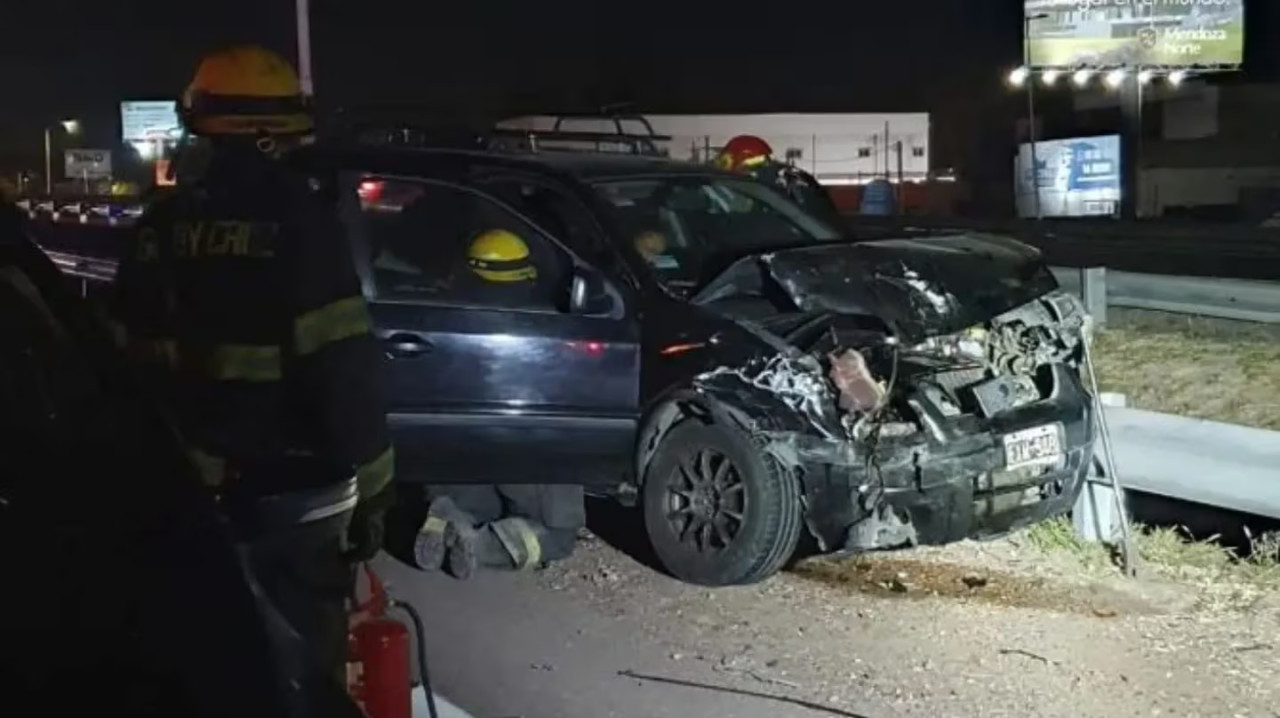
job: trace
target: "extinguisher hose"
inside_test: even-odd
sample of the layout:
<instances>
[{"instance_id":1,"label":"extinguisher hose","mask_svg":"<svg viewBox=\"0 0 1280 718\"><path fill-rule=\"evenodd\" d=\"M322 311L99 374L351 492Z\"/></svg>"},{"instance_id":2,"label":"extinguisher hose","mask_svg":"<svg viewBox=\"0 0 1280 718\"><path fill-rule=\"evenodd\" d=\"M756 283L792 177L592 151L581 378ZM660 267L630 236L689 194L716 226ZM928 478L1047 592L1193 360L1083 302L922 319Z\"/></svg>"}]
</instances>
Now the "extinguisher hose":
<instances>
[{"instance_id":1,"label":"extinguisher hose","mask_svg":"<svg viewBox=\"0 0 1280 718\"><path fill-rule=\"evenodd\" d=\"M425 628L419 612L410 604L401 600L391 599L390 604L405 611L409 616L416 634L416 647L417 659L421 683L424 691L428 709L429 718L439 718L432 688L430 681L425 646Z\"/></svg>"}]
</instances>

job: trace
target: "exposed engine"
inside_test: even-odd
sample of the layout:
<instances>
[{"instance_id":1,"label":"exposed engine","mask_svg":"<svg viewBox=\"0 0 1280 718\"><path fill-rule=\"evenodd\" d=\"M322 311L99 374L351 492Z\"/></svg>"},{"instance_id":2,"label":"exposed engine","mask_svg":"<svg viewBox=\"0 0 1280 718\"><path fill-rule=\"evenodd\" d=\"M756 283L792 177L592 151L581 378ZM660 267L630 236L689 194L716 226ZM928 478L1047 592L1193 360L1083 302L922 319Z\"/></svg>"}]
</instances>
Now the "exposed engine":
<instances>
[{"instance_id":1,"label":"exposed engine","mask_svg":"<svg viewBox=\"0 0 1280 718\"><path fill-rule=\"evenodd\" d=\"M860 327L843 328L837 318L804 348L807 353L798 357L777 357L757 368L722 368L700 378L704 381L728 373L778 396L828 437L844 436L862 441L869 436L907 435L924 429L921 413L910 397L925 401L945 417L972 414L989 417L1047 398L1054 390L1053 365L1063 363L1076 367L1080 363L1087 315L1078 299L1059 290L961 332L931 338L910 346L900 345L894 337Z\"/></svg>"},{"instance_id":2,"label":"exposed engine","mask_svg":"<svg viewBox=\"0 0 1280 718\"><path fill-rule=\"evenodd\" d=\"M1054 391L1052 365L1062 363L1077 367L1082 358L1082 346L1086 315L1078 299L1064 292L1055 292L999 316L987 323L956 333L932 338L890 353L890 366L885 367L885 348L869 348L872 356L881 355L876 374L886 382L895 377L906 386L918 390L944 415L974 413L988 417L1047 398Z\"/></svg>"}]
</instances>

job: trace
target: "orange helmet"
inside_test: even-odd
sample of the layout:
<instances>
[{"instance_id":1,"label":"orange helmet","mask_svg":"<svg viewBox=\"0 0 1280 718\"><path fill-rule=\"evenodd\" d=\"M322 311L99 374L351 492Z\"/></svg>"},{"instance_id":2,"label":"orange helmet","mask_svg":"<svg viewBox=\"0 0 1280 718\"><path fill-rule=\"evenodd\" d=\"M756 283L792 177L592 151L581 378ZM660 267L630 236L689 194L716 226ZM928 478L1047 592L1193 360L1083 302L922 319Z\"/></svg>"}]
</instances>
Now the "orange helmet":
<instances>
[{"instance_id":1,"label":"orange helmet","mask_svg":"<svg viewBox=\"0 0 1280 718\"><path fill-rule=\"evenodd\" d=\"M767 161L772 155L772 148L766 141L759 137L750 135L740 135L731 139L722 149L716 159L716 164L723 169L731 171L753 166Z\"/></svg>"},{"instance_id":2,"label":"orange helmet","mask_svg":"<svg viewBox=\"0 0 1280 718\"><path fill-rule=\"evenodd\" d=\"M214 52L203 59L182 98L182 113L189 128L196 134L210 135L259 134L300 134L312 131L313 121L309 102L303 93L298 75L288 61L276 53L257 46L238 46Z\"/></svg>"}]
</instances>

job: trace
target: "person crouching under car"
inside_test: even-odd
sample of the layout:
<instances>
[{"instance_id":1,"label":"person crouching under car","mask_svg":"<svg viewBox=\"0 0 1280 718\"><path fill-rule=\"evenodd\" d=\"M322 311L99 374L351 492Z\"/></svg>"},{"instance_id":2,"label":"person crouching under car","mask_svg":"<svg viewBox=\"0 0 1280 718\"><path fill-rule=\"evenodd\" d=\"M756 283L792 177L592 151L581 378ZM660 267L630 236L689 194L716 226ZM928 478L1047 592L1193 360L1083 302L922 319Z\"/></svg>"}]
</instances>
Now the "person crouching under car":
<instances>
[{"instance_id":1,"label":"person crouching under car","mask_svg":"<svg viewBox=\"0 0 1280 718\"><path fill-rule=\"evenodd\" d=\"M426 488L427 513L412 541L412 563L426 572L443 570L458 579L467 579L480 567L504 570L536 569L548 562L564 559L572 553L579 532L586 524L583 487L577 485L437 485ZM526 242L514 233L500 228L480 233L469 245L466 261L469 277L459 276L459 283L480 297L492 292L502 296L487 296L488 300L508 299L537 291L538 274Z\"/></svg>"}]
</instances>

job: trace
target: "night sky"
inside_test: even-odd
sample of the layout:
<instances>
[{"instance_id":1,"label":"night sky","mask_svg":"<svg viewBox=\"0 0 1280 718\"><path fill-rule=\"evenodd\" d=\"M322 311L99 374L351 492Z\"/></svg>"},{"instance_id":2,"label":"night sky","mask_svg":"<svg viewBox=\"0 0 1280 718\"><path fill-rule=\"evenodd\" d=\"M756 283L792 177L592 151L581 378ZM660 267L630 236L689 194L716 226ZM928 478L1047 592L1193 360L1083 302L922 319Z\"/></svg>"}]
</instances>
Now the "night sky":
<instances>
[{"instance_id":1,"label":"night sky","mask_svg":"<svg viewBox=\"0 0 1280 718\"><path fill-rule=\"evenodd\" d=\"M525 111L589 109L611 101L635 101L640 110L690 112L739 111L929 111L958 127L1007 126L1017 106L998 78L1020 58L1021 0L792 0L761 14L741 2L646 0L636 2L495 0L450 3L401 0L312 0L317 93L322 110L396 104L432 112L485 117ZM87 145L105 146L117 139L119 100L176 97L204 51L235 42L259 42L294 57L293 0L216 0L193 3L169 0L7 2L0 25L0 62L6 84L0 122L0 161L40 156L42 125L66 115L84 119ZM1257 0L1250 7L1250 38L1270 33L1269 15L1280 11ZM1251 40L1249 62L1269 76L1277 51Z\"/></svg>"}]
</instances>

